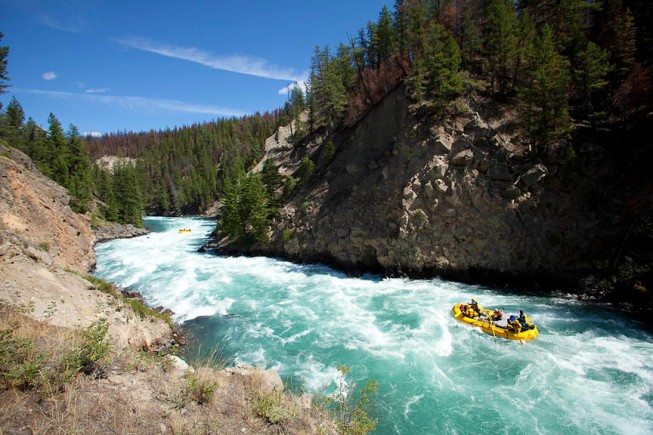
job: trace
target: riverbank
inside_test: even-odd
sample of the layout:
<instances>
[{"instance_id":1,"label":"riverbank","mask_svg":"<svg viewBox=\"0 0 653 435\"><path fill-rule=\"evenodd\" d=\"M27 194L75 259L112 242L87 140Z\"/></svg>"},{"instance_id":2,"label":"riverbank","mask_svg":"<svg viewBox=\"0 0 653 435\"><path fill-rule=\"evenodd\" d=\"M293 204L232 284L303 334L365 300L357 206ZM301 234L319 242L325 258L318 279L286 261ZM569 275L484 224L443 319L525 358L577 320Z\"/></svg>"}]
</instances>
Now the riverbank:
<instances>
[{"instance_id":1,"label":"riverbank","mask_svg":"<svg viewBox=\"0 0 653 435\"><path fill-rule=\"evenodd\" d=\"M361 387L371 380L378 382L378 390L370 407L370 416L378 419L379 432L403 434L490 431L499 425L513 432L622 432L624 427L635 433L645 433L651 425L648 396L653 389L647 368L651 362L651 330L621 313L565 295L546 297L436 279L415 280L368 274L355 278L320 264L300 265L275 258L203 254L196 251L213 229L211 221L183 218L153 218L146 221L158 230L143 238L112 241L98 247L98 275L138 290L155 305L173 306L187 333L202 350L217 347L235 363L276 368L287 385L309 392L328 394L340 385L338 366L348 366L347 385ZM455 303L468 302L472 297L488 308L503 307L506 317L523 309L541 331L538 338L523 344L489 336L452 318L451 309ZM579 400L586 412L581 415L564 404ZM483 417L483 427L467 417L471 412ZM190 234L177 234L177 228L193 228ZM592 395L578 395L583 391L593 391ZM571 356L568 349L579 350Z\"/></svg>"},{"instance_id":2,"label":"riverbank","mask_svg":"<svg viewBox=\"0 0 653 435\"><path fill-rule=\"evenodd\" d=\"M95 243L100 240L143 235L146 230L129 227L112 226L92 234L90 217L72 212L67 191L42 175L24 153L0 144L0 314L0 433L98 433L192 433L203 432L238 433L313 433L321 430L332 434L333 423L325 414L310 407L310 399L284 393L278 375L254 368L220 370L222 366L210 360L185 362L170 353L179 340L168 317L150 310L139 298L125 298L115 286L86 274L95 264Z\"/></svg>"}]
</instances>

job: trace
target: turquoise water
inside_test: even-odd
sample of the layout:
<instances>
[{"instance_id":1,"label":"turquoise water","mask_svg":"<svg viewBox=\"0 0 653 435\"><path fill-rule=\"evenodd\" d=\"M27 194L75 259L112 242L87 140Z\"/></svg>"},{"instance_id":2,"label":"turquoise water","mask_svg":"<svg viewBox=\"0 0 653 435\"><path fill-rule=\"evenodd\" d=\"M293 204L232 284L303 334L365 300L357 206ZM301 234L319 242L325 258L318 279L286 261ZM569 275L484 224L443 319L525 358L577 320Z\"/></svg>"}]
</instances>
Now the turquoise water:
<instances>
[{"instance_id":1,"label":"turquoise water","mask_svg":"<svg viewBox=\"0 0 653 435\"><path fill-rule=\"evenodd\" d=\"M155 232L139 238L118 240L97 245L97 276L141 292L152 306L164 305L176 313L174 317L205 350L216 345L236 363L277 369L290 388L301 386L311 392L330 393L338 379L337 365L350 366L348 382L362 387L369 378L378 381L380 387L370 414L379 419L376 434L554 433L653 434L653 335L642 326L619 314L571 299L513 295L497 290L438 280L387 279L375 275L353 278L322 265L300 265L269 258L222 257L195 252L215 227L211 220L188 218L148 218L145 223ZM503 307L506 313L516 313L522 307L539 327L540 337L524 344L495 338L454 320L449 312L453 304L473 297L486 307ZM178 228L191 228L193 233L179 234Z\"/></svg>"}]
</instances>

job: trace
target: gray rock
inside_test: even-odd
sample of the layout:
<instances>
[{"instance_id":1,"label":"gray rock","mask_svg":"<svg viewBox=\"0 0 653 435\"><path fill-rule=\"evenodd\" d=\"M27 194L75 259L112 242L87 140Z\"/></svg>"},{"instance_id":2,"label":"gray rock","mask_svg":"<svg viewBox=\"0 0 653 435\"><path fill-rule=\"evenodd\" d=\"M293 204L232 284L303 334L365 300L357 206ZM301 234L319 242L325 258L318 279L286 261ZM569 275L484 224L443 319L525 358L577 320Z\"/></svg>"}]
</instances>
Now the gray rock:
<instances>
[{"instance_id":1,"label":"gray rock","mask_svg":"<svg viewBox=\"0 0 653 435\"><path fill-rule=\"evenodd\" d=\"M467 166L472 160L474 155L472 149L468 149L461 151L452 157L451 162L452 166L462 167Z\"/></svg>"},{"instance_id":2,"label":"gray rock","mask_svg":"<svg viewBox=\"0 0 653 435\"><path fill-rule=\"evenodd\" d=\"M194 373L194 368L190 366L186 361L175 355L168 354L164 357L170 361L172 370L175 374L179 377L183 376L186 372Z\"/></svg>"},{"instance_id":3,"label":"gray rock","mask_svg":"<svg viewBox=\"0 0 653 435\"><path fill-rule=\"evenodd\" d=\"M543 179L548 173L547 167L542 164L537 164L528 170L528 171L521 175L520 180L526 187L529 187Z\"/></svg>"}]
</instances>

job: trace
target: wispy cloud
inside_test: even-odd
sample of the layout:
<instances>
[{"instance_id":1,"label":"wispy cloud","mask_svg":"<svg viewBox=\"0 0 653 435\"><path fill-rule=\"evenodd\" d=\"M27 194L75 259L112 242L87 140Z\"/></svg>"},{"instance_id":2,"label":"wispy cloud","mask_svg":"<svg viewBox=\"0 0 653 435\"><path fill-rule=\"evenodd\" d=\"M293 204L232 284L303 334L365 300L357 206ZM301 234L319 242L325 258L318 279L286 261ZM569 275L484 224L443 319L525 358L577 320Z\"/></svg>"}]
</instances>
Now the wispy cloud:
<instances>
[{"instance_id":1,"label":"wispy cloud","mask_svg":"<svg viewBox=\"0 0 653 435\"><path fill-rule=\"evenodd\" d=\"M58 0L0 0L3 9L12 8L22 11L26 14L34 17L44 26L65 32L74 33L82 33L87 27L87 21L86 17L95 9L98 2L97 0L68 0L64 1Z\"/></svg>"},{"instance_id":2,"label":"wispy cloud","mask_svg":"<svg viewBox=\"0 0 653 435\"><path fill-rule=\"evenodd\" d=\"M241 55L225 56L217 56L207 51L192 47L183 47L158 43L146 38L136 37L125 37L116 41L125 46L169 57L197 63L213 69L222 70L265 78L281 80L302 81L306 80L307 72L298 72L291 68L285 68L274 65L261 58Z\"/></svg>"},{"instance_id":3,"label":"wispy cloud","mask_svg":"<svg viewBox=\"0 0 653 435\"><path fill-rule=\"evenodd\" d=\"M89 137L101 137L102 135L102 133L100 132L94 131L90 131L88 132L84 132L80 134L85 137L91 136Z\"/></svg>"},{"instance_id":4,"label":"wispy cloud","mask_svg":"<svg viewBox=\"0 0 653 435\"><path fill-rule=\"evenodd\" d=\"M90 94L101 94L105 93L109 91L109 88L90 88L85 90L85 93Z\"/></svg>"},{"instance_id":5,"label":"wispy cloud","mask_svg":"<svg viewBox=\"0 0 653 435\"><path fill-rule=\"evenodd\" d=\"M45 72L42 74L42 78L47 81L55 80L57 78L57 74L53 71L47 71L49 72Z\"/></svg>"},{"instance_id":6,"label":"wispy cloud","mask_svg":"<svg viewBox=\"0 0 653 435\"><path fill-rule=\"evenodd\" d=\"M216 116L237 117L246 114L240 111L221 107L189 103L176 100L150 98L137 96L126 96L104 95L89 93L73 93L69 92L14 88L12 91L16 93L32 94L65 100L76 100L95 103L101 103L113 107L137 113L147 112L154 113L162 111L176 113L190 113Z\"/></svg>"},{"instance_id":7,"label":"wispy cloud","mask_svg":"<svg viewBox=\"0 0 653 435\"><path fill-rule=\"evenodd\" d=\"M48 27L65 32L72 33L79 33L83 32L86 26L86 21L80 17L73 17L67 16L65 21L55 17L48 12L44 11L38 11L38 17L42 24Z\"/></svg>"}]
</instances>

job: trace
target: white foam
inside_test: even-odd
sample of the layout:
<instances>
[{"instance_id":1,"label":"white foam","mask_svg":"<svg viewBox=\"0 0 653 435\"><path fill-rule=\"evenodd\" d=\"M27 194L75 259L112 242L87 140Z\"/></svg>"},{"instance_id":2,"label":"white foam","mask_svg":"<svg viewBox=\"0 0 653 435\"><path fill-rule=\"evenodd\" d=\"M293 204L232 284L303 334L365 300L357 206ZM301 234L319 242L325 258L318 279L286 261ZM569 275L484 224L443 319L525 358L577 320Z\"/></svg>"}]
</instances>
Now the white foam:
<instances>
[{"instance_id":1,"label":"white foam","mask_svg":"<svg viewBox=\"0 0 653 435\"><path fill-rule=\"evenodd\" d=\"M238 322L229 323L227 336L235 341L235 364L271 365L300 380L308 392L333 391L340 376L336 366L348 365L350 382L363 384L367 378L380 381L380 401L391 397L399 417L379 416L393 419L392 427L400 421L427 419L424 403L438 402L438 409L432 409L434 424L428 432L435 433L444 427L461 430L449 420L453 414L472 413L481 402L489 415L497 415L506 428L536 433L578 432L591 433L651 433L653 381L653 340L647 332L624 327L611 316L585 309L582 303L564 298L548 299L502 293L479 287L434 280L383 279L376 277L350 278L322 266L300 266L267 258L220 257L195 253L195 221L173 221L166 232L150 235L146 238L115 241L98 247L98 273L142 292L150 303L172 308L179 323L203 316L237 314ZM523 308L540 328L539 338L524 345L492 337L451 318L452 304L469 300L472 296L487 308L503 307L506 314L512 314ZM176 233L179 227L192 227L190 238ZM198 238L204 227L198 225Z\"/></svg>"},{"instance_id":2,"label":"white foam","mask_svg":"<svg viewBox=\"0 0 653 435\"><path fill-rule=\"evenodd\" d=\"M404 417L408 419L409 413L410 415L412 405L413 405L419 402L424 396L422 393L421 395L417 395L410 397L408 401L404 406Z\"/></svg>"}]
</instances>

